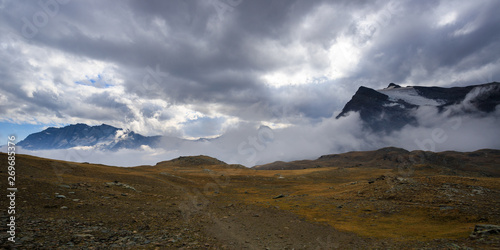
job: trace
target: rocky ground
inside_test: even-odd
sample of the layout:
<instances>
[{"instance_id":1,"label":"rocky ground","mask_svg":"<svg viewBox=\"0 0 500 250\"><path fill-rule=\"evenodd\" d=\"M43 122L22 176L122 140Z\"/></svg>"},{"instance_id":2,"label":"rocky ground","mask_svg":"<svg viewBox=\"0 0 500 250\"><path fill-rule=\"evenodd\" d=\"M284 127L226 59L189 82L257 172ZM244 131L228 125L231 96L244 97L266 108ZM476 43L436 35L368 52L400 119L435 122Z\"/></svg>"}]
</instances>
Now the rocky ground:
<instances>
[{"instance_id":1,"label":"rocky ground","mask_svg":"<svg viewBox=\"0 0 500 250\"><path fill-rule=\"evenodd\" d=\"M489 168L489 176L462 172L454 174L437 167L414 166L409 171L381 166L325 167L296 170L257 170L235 165L229 165L209 157L185 157L151 166L124 168L90 164L57 161L19 155L16 161L16 243L7 241L8 201L5 196L0 201L2 222L0 244L3 249L100 249L115 248L138 249L385 249L415 248L422 249L500 249L500 229L493 225L500 225L500 181ZM7 156L0 153L1 179L7 181ZM2 181L2 190L7 190L6 182Z\"/></svg>"}]
</instances>

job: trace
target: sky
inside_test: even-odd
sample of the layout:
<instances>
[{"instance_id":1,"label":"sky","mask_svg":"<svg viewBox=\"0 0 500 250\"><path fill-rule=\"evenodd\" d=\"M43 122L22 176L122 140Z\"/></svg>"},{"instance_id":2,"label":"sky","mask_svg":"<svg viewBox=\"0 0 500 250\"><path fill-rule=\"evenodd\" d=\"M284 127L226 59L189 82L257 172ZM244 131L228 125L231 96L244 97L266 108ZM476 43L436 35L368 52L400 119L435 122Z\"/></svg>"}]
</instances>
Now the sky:
<instances>
[{"instance_id":1,"label":"sky","mask_svg":"<svg viewBox=\"0 0 500 250\"><path fill-rule=\"evenodd\" d=\"M452 87L486 83L500 79L500 30L499 0L460 1L342 1L260 0L86 1L58 0L24 1L0 0L0 136L17 133L20 138L46 127L82 123L93 125L107 124L147 135L166 135L189 139L218 137L246 126L268 126L273 129L281 129L304 124L317 126L339 112L359 87L384 88L391 82L403 85Z\"/></svg>"}]
</instances>

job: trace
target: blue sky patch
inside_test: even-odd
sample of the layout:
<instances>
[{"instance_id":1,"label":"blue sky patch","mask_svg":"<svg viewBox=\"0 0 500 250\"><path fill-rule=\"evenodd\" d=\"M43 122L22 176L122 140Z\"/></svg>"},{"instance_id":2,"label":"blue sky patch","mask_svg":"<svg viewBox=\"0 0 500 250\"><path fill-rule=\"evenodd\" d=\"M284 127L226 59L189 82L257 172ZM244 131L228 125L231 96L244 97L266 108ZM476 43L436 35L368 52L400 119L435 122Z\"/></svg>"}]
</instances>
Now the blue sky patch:
<instances>
[{"instance_id":1,"label":"blue sky patch","mask_svg":"<svg viewBox=\"0 0 500 250\"><path fill-rule=\"evenodd\" d=\"M107 83L105 79L99 74L95 77L89 77L88 75L84 76L87 78L85 80L75 81L74 83L81 85L93 86L97 88L108 88L113 86L115 85Z\"/></svg>"},{"instance_id":2,"label":"blue sky patch","mask_svg":"<svg viewBox=\"0 0 500 250\"><path fill-rule=\"evenodd\" d=\"M43 130L48 127L58 127L68 125L66 124L62 125L60 124L54 125L56 124L19 124L7 122L0 122L0 134L1 138L0 145L3 145L7 140L7 136L16 135L16 143L24 139L29 135L33 133L39 132Z\"/></svg>"}]
</instances>

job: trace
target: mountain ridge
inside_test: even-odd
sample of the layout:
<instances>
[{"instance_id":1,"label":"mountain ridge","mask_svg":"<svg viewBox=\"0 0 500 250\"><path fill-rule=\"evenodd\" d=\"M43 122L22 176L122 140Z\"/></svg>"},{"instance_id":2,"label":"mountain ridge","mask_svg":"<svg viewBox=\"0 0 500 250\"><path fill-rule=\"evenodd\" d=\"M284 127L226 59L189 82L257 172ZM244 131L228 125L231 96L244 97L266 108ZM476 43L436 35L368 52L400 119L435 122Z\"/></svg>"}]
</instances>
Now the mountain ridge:
<instances>
[{"instance_id":1,"label":"mountain ridge","mask_svg":"<svg viewBox=\"0 0 500 250\"><path fill-rule=\"evenodd\" d=\"M20 141L17 145L22 147L23 149L34 150L59 149L64 149L76 147L97 147L106 150L116 150L122 148L126 148L133 149L138 148L144 145L152 147L156 147L161 140L161 136L144 136L135 132L118 128L105 124L95 126L91 126L81 123L77 123L60 128L50 127L42 131L28 135L24 140Z\"/></svg>"},{"instance_id":2,"label":"mountain ridge","mask_svg":"<svg viewBox=\"0 0 500 250\"><path fill-rule=\"evenodd\" d=\"M437 87L410 86L402 87L391 82L388 87L384 89L377 90L362 86L360 86L349 102L347 102L343 109L335 118L338 119L348 116L350 112L359 112L361 118L364 123L364 127L375 132L384 132L389 133L399 130L407 125L418 126L418 121L414 113L419 108L425 106L431 106L436 108L441 113L447 109L458 105L462 105L462 110L454 110L453 115L482 112L487 114L493 112L500 103L500 83L496 82L492 82L483 84L449 88Z\"/></svg>"},{"instance_id":3,"label":"mountain ridge","mask_svg":"<svg viewBox=\"0 0 500 250\"><path fill-rule=\"evenodd\" d=\"M443 173L449 173L466 172L469 174L472 172L480 176L491 177L500 177L500 169L491 166L493 162L500 164L500 150L490 149L482 149L470 152L445 151L441 152L435 152L418 150L410 151L401 148L391 147L386 147L377 150L369 151L353 151L344 153L323 155L314 160L302 160L287 162L280 161L252 167L257 170L293 170L313 168L335 167L348 168L365 166L372 166L381 167L389 169L401 169L406 170L416 166L434 168L438 165Z\"/></svg>"}]
</instances>

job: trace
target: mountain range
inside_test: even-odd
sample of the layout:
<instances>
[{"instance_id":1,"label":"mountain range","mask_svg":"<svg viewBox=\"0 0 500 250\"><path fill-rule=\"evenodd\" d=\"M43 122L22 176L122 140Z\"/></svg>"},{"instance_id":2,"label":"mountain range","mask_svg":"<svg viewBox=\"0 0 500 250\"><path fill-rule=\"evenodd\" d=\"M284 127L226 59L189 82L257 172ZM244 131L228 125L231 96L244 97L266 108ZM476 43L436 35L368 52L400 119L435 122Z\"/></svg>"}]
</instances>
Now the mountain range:
<instances>
[{"instance_id":1,"label":"mountain range","mask_svg":"<svg viewBox=\"0 0 500 250\"><path fill-rule=\"evenodd\" d=\"M494 82L485 84L462 87L445 88L439 87L428 87L412 86L402 87L392 82L386 89L377 90L361 86L335 119L341 119L348 116L354 112L358 112L363 123L363 127L377 133L389 133L399 130L408 125L419 126L416 111L422 107L435 107L439 112L451 117L466 114L488 115L495 111L496 107L500 102L500 83ZM35 150L65 149L79 147L92 147L103 150L134 149L140 148L145 146L153 148L160 147L172 149L183 142L189 141L175 137L161 136L146 136L130 131L104 124L97 126L89 126L85 124L75 124L60 128L48 128L40 132L32 134L17 144L25 149ZM204 142L203 138L197 142Z\"/></svg>"},{"instance_id":2,"label":"mountain range","mask_svg":"<svg viewBox=\"0 0 500 250\"><path fill-rule=\"evenodd\" d=\"M339 119L347 116L352 112L359 112L360 116L364 123L364 127L370 129L375 132L391 132L402 128L407 125L419 126L418 121L415 113L417 109L424 106L437 108L440 113L449 112L450 116L462 115L468 113L474 113L482 115L487 115L495 110L496 106L500 103L500 83L496 82L491 83L461 87L444 88L440 87L426 87L414 86L402 87L391 82L386 89L376 90L361 86L349 102L344 107L342 111L336 118Z\"/></svg>"},{"instance_id":3,"label":"mountain range","mask_svg":"<svg viewBox=\"0 0 500 250\"><path fill-rule=\"evenodd\" d=\"M123 148L135 149L145 145L151 147L157 147L162 137L163 136L144 136L129 130L125 130L104 124L97 126L89 126L81 123L58 128L50 127L40 132L31 134L25 139L17 144L25 149L32 150L63 149L78 147L94 147L107 150L115 150Z\"/></svg>"}]
</instances>

